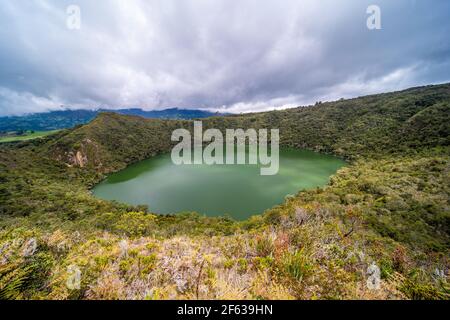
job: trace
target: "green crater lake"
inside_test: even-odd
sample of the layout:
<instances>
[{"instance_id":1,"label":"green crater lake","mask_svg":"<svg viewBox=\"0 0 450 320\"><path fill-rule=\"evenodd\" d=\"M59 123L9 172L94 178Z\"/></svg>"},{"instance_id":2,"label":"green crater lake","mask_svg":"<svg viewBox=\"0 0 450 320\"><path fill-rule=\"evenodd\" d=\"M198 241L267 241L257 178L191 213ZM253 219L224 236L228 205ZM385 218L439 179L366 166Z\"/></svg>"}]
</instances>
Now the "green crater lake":
<instances>
[{"instance_id":1,"label":"green crater lake","mask_svg":"<svg viewBox=\"0 0 450 320\"><path fill-rule=\"evenodd\" d=\"M170 154L159 156L136 163L119 172L110 175L105 180L94 187L93 194L101 199L114 200L134 205L148 205L151 212L164 214L194 211L210 216L219 216L228 215L237 220L242 220L256 214L260 214L275 205L283 203L285 196L304 190L326 185L333 174L347 163L338 158L305 150L280 150L280 165L278 174L271 176L261 176L259 165L176 165L172 163Z\"/></svg>"}]
</instances>

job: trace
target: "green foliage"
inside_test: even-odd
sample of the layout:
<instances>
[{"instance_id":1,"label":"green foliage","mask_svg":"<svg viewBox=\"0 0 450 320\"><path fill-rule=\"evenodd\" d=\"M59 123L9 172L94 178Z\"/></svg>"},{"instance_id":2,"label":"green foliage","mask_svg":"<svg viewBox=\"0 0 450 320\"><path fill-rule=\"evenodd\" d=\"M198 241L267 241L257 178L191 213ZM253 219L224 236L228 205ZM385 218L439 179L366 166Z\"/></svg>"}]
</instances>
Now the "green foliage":
<instances>
[{"instance_id":1,"label":"green foliage","mask_svg":"<svg viewBox=\"0 0 450 320\"><path fill-rule=\"evenodd\" d=\"M282 147L306 148L335 154L351 160L350 165L338 171L325 188L303 191L261 215L239 223L223 216L216 218L190 212L167 215L153 215L147 208L100 200L92 196L89 189L110 173L142 159L170 151L172 144L170 140L171 130L182 127L192 131L192 121L147 119L104 112L88 124L40 139L0 145L0 299L83 298L127 298L144 297L155 299L172 297L192 298L203 292L227 292L221 298L360 298L392 298L393 293L377 296L359 291L368 263L376 262L380 268L383 283L390 283L406 297L416 299L448 299L447 275L433 276L434 268L448 270L450 241L450 148L449 144L450 84L333 102L282 111L203 119L205 128L280 128ZM81 289L69 291L65 285L67 265L78 264L83 270ZM38 250L30 256L22 256L23 248L11 245L15 240L37 238ZM124 239L134 243L123 257L117 244ZM138 290L147 279L157 279L151 292ZM201 253L210 255L206 269L200 269ZM252 278L252 289L238 287ZM415 276L415 270L422 270L420 276Z\"/></svg>"},{"instance_id":2,"label":"green foliage","mask_svg":"<svg viewBox=\"0 0 450 320\"><path fill-rule=\"evenodd\" d=\"M28 278L31 273L31 267L21 268L17 265L13 264L8 265L2 266L0 268L0 300L12 300L20 297L22 292L27 289L25 285Z\"/></svg>"},{"instance_id":3,"label":"green foliage","mask_svg":"<svg viewBox=\"0 0 450 320\"><path fill-rule=\"evenodd\" d=\"M270 256L273 254L274 250L274 244L272 239L267 235L262 235L257 237L256 242L256 251L258 255L258 256L263 257Z\"/></svg>"},{"instance_id":4,"label":"green foliage","mask_svg":"<svg viewBox=\"0 0 450 320\"><path fill-rule=\"evenodd\" d=\"M127 236L134 237L146 235L149 235L154 227L156 217L153 215L141 212L127 212L122 215L114 228L118 231L117 232L126 234Z\"/></svg>"},{"instance_id":5,"label":"green foliage","mask_svg":"<svg viewBox=\"0 0 450 320\"><path fill-rule=\"evenodd\" d=\"M417 300L450 300L450 286L445 282L440 281L436 284L425 283L422 281L418 281L411 277L406 278L402 277L402 282L400 286L399 285L399 290L406 294L410 299Z\"/></svg>"},{"instance_id":6,"label":"green foliage","mask_svg":"<svg viewBox=\"0 0 450 320\"><path fill-rule=\"evenodd\" d=\"M309 257L305 253L303 249L302 249L292 253L285 253L281 260L281 268L282 272L298 281L302 281L306 277L310 275L313 270L313 266L309 261Z\"/></svg>"}]
</instances>

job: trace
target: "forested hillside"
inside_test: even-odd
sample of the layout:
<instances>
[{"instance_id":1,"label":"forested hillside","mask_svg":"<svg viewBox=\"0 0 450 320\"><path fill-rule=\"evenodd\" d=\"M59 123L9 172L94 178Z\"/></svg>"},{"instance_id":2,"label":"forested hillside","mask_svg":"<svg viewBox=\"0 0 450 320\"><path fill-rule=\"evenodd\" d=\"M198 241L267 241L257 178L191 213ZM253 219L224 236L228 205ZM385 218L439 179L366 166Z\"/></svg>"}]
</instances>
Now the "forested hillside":
<instances>
[{"instance_id":1,"label":"forested hillside","mask_svg":"<svg viewBox=\"0 0 450 320\"><path fill-rule=\"evenodd\" d=\"M205 128L279 128L282 147L304 148L337 155L349 160L351 164L336 173L325 188L300 192L296 195L287 197L285 203L240 223L226 218L205 217L198 213L155 215L145 207L135 207L93 198L88 189L107 175L141 159L170 151L172 130L180 127L192 128L192 121L148 119L103 112L88 124L37 140L0 146L0 298L105 299L353 299L450 299L448 282L450 234L450 83L333 102L280 111L203 119ZM381 269L381 283L378 291L367 288L368 267L374 264ZM71 289L65 286L72 266L77 266L82 274L81 288Z\"/></svg>"}]
</instances>

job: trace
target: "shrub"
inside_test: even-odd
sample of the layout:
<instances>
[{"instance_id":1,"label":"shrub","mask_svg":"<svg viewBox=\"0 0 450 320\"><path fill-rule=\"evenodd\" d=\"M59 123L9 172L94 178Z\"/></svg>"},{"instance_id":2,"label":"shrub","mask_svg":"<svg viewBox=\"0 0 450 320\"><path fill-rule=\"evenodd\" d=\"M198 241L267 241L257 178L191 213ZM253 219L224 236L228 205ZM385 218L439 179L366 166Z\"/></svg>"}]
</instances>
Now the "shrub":
<instances>
[{"instance_id":1,"label":"shrub","mask_svg":"<svg viewBox=\"0 0 450 320\"><path fill-rule=\"evenodd\" d=\"M310 262L309 257L305 254L303 249L295 251L294 253L286 253L281 259L281 270L287 275L297 280L298 281L302 281L303 279L311 274L313 267Z\"/></svg>"},{"instance_id":2,"label":"shrub","mask_svg":"<svg viewBox=\"0 0 450 320\"><path fill-rule=\"evenodd\" d=\"M118 232L122 233L130 237L134 237L145 236L150 235L154 229L156 216L142 212L127 212L122 215L117 223L116 222L115 228Z\"/></svg>"},{"instance_id":3,"label":"shrub","mask_svg":"<svg viewBox=\"0 0 450 320\"><path fill-rule=\"evenodd\" d=\"M272 256L275 248L274 243L271 237L267 235L263 234L263 235L257 237L256 240L256 252L258 256L263 257L268 256Z\"/></svg>"}]
</instances>

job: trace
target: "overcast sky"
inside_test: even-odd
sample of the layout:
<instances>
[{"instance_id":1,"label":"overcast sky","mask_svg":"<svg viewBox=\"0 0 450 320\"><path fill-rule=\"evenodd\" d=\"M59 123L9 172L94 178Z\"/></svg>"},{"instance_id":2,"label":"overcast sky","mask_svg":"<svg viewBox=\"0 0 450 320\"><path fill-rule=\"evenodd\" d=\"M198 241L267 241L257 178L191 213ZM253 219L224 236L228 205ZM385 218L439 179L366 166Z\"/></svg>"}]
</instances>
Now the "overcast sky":
<instances>
[{"instance_id":1,"label":"overcast sky","mask_svg":"<svg viewBox=\"0 0 450 320\"><path fill-rule=\"evenodd\" d=\"M418 85L450 81L450 1L442 0L370 0L326 1L306 0L177 0L141 1L137 0L61 1L3 0L0 7L0 115L6 115L58 109L62 106L74 108L109 108L140 107L146 109L162 109L172 107L195 108L243 112L305 105L320 100L325 101L405 88ZM366 21L369 16L365 11L373 3L381 8L381 30L368 30ZM68 29L67 19L75 16L66 12L68 5L78 5L81 13L81 29Z\"/></svg>"}]
</instances>

